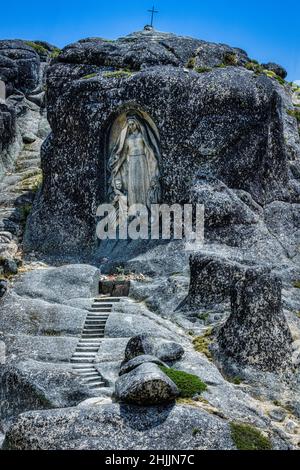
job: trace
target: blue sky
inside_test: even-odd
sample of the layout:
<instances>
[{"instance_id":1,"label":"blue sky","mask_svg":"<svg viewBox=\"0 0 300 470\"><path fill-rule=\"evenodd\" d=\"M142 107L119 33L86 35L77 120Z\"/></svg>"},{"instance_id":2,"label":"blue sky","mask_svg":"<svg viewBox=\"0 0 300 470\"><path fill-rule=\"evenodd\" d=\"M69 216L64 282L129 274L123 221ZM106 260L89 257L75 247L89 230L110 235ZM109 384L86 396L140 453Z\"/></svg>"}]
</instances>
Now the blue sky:
<instances>
[{"instance_id":1,"label":"blue sky","mask_svg":"<svg viewBox=\"0 0 300 470\"><path fill-rule=\"evenodd\" d=\"M291 0L288 2L272 0L243 0L181 0L155 0L154 4L160 12L154 21L157 29L200 38L206 40L225 43L245 49L251 57L263 62L268 61L275 61L287 67L290 80L300 79L300 1ZM0 38L44 39L60 47L84 37L99 36L113 39L141 29L149 20L150 16L146 11L153 6L153 0L64 0L34 1L14 0L13 5L9 2L2 0L1 5Z\"/></svg>"}]
</instances>

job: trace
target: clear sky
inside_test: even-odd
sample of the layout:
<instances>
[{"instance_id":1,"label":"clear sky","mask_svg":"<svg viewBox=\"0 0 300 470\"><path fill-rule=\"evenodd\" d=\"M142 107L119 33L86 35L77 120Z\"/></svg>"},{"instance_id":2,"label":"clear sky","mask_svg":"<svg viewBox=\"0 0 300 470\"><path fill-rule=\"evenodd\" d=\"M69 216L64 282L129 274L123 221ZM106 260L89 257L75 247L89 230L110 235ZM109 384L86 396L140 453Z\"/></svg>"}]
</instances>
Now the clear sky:
<instances>
[{"instance_id":1,"label":"clear sky","mask_svg":"<svg viewBox=\"0 0 300 470\"><path fill-rule=\"evenodd\" d=\"M262 62L269 61L276 61L287 68L290 80L300 80L300 0L279 1L269 0L155 0L154 5L160 11L155 20L155 25L158 30L193 36L210 41L227 43L247 50L249 56ZM2 0L0 8L0 38L44 39L60 47L84 37L99 36L113 39L141 29L149 22L150 16L146 11L153 6L153 0L50 0L46 1L36 0L15 0L11 2Z\"/></svg>"}]
</instances>

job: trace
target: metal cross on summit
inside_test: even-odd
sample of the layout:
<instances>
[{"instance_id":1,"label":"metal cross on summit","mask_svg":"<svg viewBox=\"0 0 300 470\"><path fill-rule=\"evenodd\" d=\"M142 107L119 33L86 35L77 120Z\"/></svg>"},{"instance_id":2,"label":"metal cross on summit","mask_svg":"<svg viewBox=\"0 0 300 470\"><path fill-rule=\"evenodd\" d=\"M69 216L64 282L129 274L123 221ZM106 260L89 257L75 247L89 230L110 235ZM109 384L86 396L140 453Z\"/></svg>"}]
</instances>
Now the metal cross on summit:
<instances>
[{"instance_id":1,"label":"metal cross on summit","mask_svg":"<svg viewBox=\"0 0 300 470\"><path fill-rule=\"evenodd\" d=\"M157 10L156 11L154 6L153 5L152 10L149 10L147 11L151 13L151 27L153 27L153 23L154 15L155 14L160 12Z\"/></svg>"}]
</instances>

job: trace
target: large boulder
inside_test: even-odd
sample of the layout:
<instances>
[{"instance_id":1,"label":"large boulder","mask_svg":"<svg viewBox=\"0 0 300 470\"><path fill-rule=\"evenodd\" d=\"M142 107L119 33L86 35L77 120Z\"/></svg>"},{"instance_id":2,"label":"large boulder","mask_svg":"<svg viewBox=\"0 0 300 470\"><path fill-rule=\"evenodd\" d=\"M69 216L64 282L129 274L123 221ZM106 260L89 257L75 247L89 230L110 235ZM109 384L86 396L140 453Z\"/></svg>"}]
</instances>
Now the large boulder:
<instances>
[{"instance_id":1,"label":"large boulder","mask_svg":"<svg viewBox=\"0 0 300 470\"><path fill-rule=\"evenodd\" d=\"M39 82L40 57L33 48L28 45L25 41L17 40L0 40L0 79L7 83L8 87L8 93L10 94L14 88L26 93L35 89Z\"/></svg>"},{"instance_id":2,"label":"large boulder","mask_svg":"<svg viewBox=\"0 0 300 470\"><path fill-rule=\"evenodd\" d=\"M263 371L277 372L291 366L292 350L292 336L282 310L281 295L282 284L280 279L263 269L249 269L246 273L244 278L237 282L233 289L231 298L232 312L225 324L220 328L217 338L218 346L227 358L242 366L251 366Z\"/></svg>"},{"instance_id":3,"label":"large boulder","mask_svg":"<svg viewBox=\"0 0 300 470\"><path fill-rule=\"evenodd\" d=\"M125 360L127 361L136 357L144 354L151 355L156 357L162 361L175 361L181 359L184 353L184 349L180 344L157 337L145 334L141 334L134 337L130 339L126 347L125 352Z\"/></svg>"},{"instance_id":4,"label":"large boulder","mask_svg":"<svg viewBox=\"0 0 300 470\"><path fill-rule=\"evenodd\" d=\"M245 190L260 204L289 196L288 158L282 123L282 102L277 87L278 83L264 75L257 75L241 66L217 67L208 72L201 73L183 68L188 56L192 57L203 42L171 35L163 35L151 30L111 42L93 39L84 40L65 48L48 69L47 80L47 96L48 116L52 131L42 150L43 185L30 216L25 239L25 249L56 254L92 253L95 248L96 208L109 199L108 145L111 127L128 110L133 111L155 126L160 140L161 159L160 163L161 185L165 203L182 203L194 200L190 191L200 174L209 175L219 181L210 188L197 188L199 199L206 200L213 194L215 209L221 222L231 219L237 223L254 224L257 217L229 189ZM223 200L227 207L219 211ZM241 51L239 57L246 57Z\"/></svg>"},{"instance_id":5,"label":"large boulder","mask_svg":"<svg viewBox=\"0 0 300 470\"><path fill-rule=\"evenodd\" d=\"M193 309L205 306L214 305L225 301L229 301L231 290L235 283L243 277L246 267L241 264L219 256L200 254L190 255L190 283L188 295L181 306L184 309L188 308Z\"/></svg>"},{"instance_id":6,"label":"large boulder","mask_svg":"<svg viewBox=\"0 0 300 470\"><path fill-rule=\"evenodd\" d=\"M165 375L155 363L144 363L131 371L119 377L115 384L115 397L122 402L143 405L150 405L161 404L171 402L179 395L179 390L172 380Z\"/></svg>"},{"instance_id":7,"label":"large boulder","mask_svg":"<svg viewBox=\"0 0 300 470\"><path fill-rule=\"evenodd\" d=\"M127 405L108 404L102 406L83 408L70 408L63 410L36 411L22 414L6 434L4 449L17 450L124 450L188 450L209 449L214 450L234 449L235 447L231 438L230 427L227 421L196 407L183 406L153 406L147 407Z\"/></svg>"},{"instance_id":8,"label":"large boulder","mask_svg":"<svg viewBox=\"0 0 300 470\"><path fill-rule=\"evenodd\" d=\"M262 64L262 67L267 70L274 72L275 74L283 79L285 79L286 78L288 73L284 67L278 64L271 62L267 62L269 63Z\"/></svg>"}]
</instances>

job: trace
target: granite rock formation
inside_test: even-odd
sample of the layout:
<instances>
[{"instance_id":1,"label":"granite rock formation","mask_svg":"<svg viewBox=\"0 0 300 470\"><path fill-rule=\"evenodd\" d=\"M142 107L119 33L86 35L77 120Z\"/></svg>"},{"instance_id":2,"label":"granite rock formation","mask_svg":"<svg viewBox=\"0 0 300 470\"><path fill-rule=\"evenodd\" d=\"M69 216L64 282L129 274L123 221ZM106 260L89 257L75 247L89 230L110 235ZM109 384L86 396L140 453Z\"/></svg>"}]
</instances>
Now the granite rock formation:
<instances>
[{"instance_id":1,"label":"granite rock formation","mask_svg":"<svg viewBox=\"0 0 300 470\"><path fill-rule=\"evenodd\" d=\"M225 325L220 328L217 339L219 347L223 350L223 354L243 366L250 365L261 370L274 372L291 367L292 357L292 337L282 310L281 294L282 284L278 278L263 270L248 269L245 274L244 278L236 282L233 287L231 296L232 312Z\"/></svg>"},{"instance_id":2,"label":"granite rock formation","mask_svg":"<svg viewBox=\"0 0 300 470\"><path fill-rule=\"evenodd\" d=\"M36 155L44 138L41 151L43 182L36 195L22 192L19 202L36 199L26 225L24 271L19 277L1 281L0 351L1 373L1 408L0 433L6 434L4 447L11 449L130 449L208 449L235 449L229 425L233 422L245 422L262 430L276 449L299 448L300 410L299 394L300 320L299 260L300 142L295 105L300 95L283 79L284 71L255 63L241 49L163 33L148 29L114 41L90 38L68 46L60 53L42 44L49 54L28 45L21 50L30 57L22 92L15 88L15 78L6 79L7 98L2 108L9 137L9 122L16 128L22 152L10 151L13 161L18 153L16 173L6 176L1 187L1 201L7 208L20 181L19 164L32 166L31 151ZM199 252L190 254L182 241L142 243L133 241L98 243L95 236L97 206L109 198L111 175L109 164L111 145L122 126L127 112L134 113L155 135L159 144L158 161L162 202L199 203L205 205L205 243ZM106 321L104 335L91 365L108 385L91 394L71 368L70 363L97 288L98 270L111 274L121 270L131 279L129 297L117 303ZM141 371L155 371L172 400L176 394L159 369L161 360L176 370L196 375L208 386L199 400L182 404L147 406L112 403L115 384L122 384L122 397L132 397L130 377L135 377L135 400L141 396L149 403L147 378ZM14 209L1 225L0 241L15 263L20 258L23 228ZM54 51L56 57L39 68L40 79L35 89L26 89L34 61L48 59ZM51 130L48 136L45 120L35 119L46 104ZM87 259L90 265L68 264ZM45 101L43 89L45 77L47 91ZM152 396L159 397L151 383ZM13 70L21 66L16 58Z\"/></svg>"},{"instance_id":3,"label":"granite rock formation","mask_svg":"<svg viewBox=\"0 0 300 470\"><path fill-rule=\"evenodd\" d=\"M25 248L55 255L67 254L75 256L79 252L88 257L94 256L98 246L95 239L96 209L100 203L107 202L110 176L108 165L108 141L111 127L123 112L132 110L155 124L160 140L161 159L160 166L162 198L165 203L205 202L213 198L208 208L211 226L218 220L222 226L232 223L256 225L257 217L235 191L245 191L253 201L252 206L269 204L276 200L299 202L299 184L290 170L290 162L295 156L291 154L296 142L287 144L285 122L290 118L286 111L293 104L278 82L262 74L257 74L243 66L249 60L244 52L204 42L146 30L112 42L96 39L86 39L65 48L48 69L47 78L48 116L52 132L44 144L42 153L43 187L35 203L26 235ZM185 69L189 58L201 57L202 63L211 66L211 61L230 53L237 58L237 62L199 72L197 68ZM290 126L289 133L295 135L297 131ZM51 229L47 220L53 221ZM294 161L293 165L299 167L299 163Z\"/></svg>"}]
</instances>

